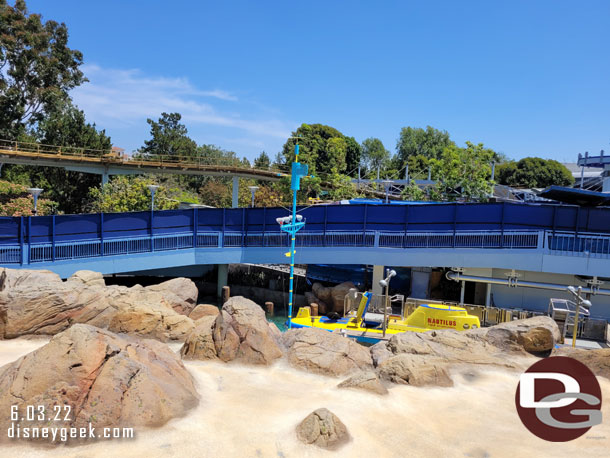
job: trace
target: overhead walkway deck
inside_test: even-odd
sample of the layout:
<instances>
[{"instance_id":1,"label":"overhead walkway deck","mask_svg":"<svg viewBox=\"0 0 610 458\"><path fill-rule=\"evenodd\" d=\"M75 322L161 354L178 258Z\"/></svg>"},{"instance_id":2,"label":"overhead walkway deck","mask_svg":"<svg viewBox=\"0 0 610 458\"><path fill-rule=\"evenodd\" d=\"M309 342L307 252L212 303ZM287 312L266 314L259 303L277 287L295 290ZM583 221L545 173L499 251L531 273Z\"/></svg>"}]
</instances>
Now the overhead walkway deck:
<instances>
[{"instance_id":1,"label":"overhead walkway deck","mask_svg":"<svg viewBox=\"0 0 610 458\"><path fill-rule=\"evenodd\" d=\"M112 175L130 174L161 173L241 177L260 180L276 181L285 175L282 170L272 170L268 168L245 167L238 159L198 157L184 157L173 155L158 155L153 158L137 157L124 157L110 150L96 150L74 147L56 146L33 143L0 140L0 163L53 167L58 167L70 170L101 175L104 182Z\"/></svg>"},{"instance_id":2,"label":"overhead walkway deck","mask_svg":"<svg viewBox=\"0 0 610 458\"><path fill-rule=\"evenodd\" d=\"M367 264L371 265L498 268L604 277L610 272L610 209L597 208L587 209L564 206L491 203L487 204L443 204L395 206L378 205L318 206L300 209L307 222L297 237L296 262L306 264ZM280 231L275 219L287 213L282 208L255 208L251 209L201 209L145 212L0 218L0 266L50 269L65 277L80 269L91 269L107 274L137 272L191 266L236 263L277 264L287 262L288 236Z\"/></svg>"}]
</instances>

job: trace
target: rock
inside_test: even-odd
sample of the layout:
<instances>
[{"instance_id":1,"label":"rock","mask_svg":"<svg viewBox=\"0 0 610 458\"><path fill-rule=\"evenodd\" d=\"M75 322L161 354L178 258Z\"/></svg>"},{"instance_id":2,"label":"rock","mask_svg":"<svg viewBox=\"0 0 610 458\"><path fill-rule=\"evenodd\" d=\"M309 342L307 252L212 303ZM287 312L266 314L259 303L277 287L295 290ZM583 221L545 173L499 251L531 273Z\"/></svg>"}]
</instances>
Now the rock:
<instances>
[{"instance_id":1,"label":"rock","mask_svg":"<svg viewBox=\"0 0 610 458\"><path fill-rule=\"evenodd\" d=\"M188 316L193 320L196 321L205 316L212 316L216 317L220 312L219 308L215 305L203 304L199 304L194 308Z\"/></svg>"},{"instance_id":2,"label":"rock","mask_svg":"<svg viewBox=\"0 0 610 458\"><path fill-rule=\"evenodd\" d=\"M343 314L345 296L351 288L355 288L355 285L351 282L345 282L333 287L325 287L319 283L313 283L312 290L317 300L313 300L310 302L317 302L322 310L323 308L325 313L335 312Z\"/></svg>"},{"instance_id":3,"label":"rock","mask_svg":"<svg viewBox=\"0 0 610 458\"><path fill-rule=\"evenodd\" d=\"M115 312L114 308L110 304L104 289L88 287L83 283L77 281L69 282L52 282L43 282L33 285L22 283L0 292L0 338L12 338L28 334L54 335L66 329L74 323L87 323L103 328L107 327Z\"/></svg>"},{"instance_id":4,"label":"rock","mask_svg":"<svg viewBox=\"0 0 610 458\"><path fill-rule=\"evenodd\" d=\"M164 303L178 313L184 315L189 315L196 306L198 294L198 289L192 280L185 278L175 278L156 285L146 287L145 290L160 293L163 297Z\"/></svg>"},{"instance_id":5,"label":"rock","mask_svg":"<svg viewBox=\"0 0 610 458\"><path fill-rule=\"evenodd\" d=\"M427 356L407 354L399 354L384 361L379 365L378 370L381 378L396 383L417 386L425 386L429 385L446 387L454 385L449 375L446 362L439 358Z\"/></svg>"},{"instance_id":6,"label":"rock","mask_svg":"<svg viewBox=\"0 0 610 458\"><path fill-rule=\"evenodd\" d=\"M201 318L197 321L195 329L189 334L181 350L183 357L190 359L213 359L218 358L226 362L234 360L249 364L259 364L268 365L283 355L280 345L281 333L276 326L267 322L264 311L255 303L240 296L236 296L229 299L223 306L221 313L217 317L209 316Z\"/></svg>"},{"instance_id":7,"label":"rock","mask_svg":"<svg viewBox=\"0 0 610 458\"><path fill-rule=\"evenodd\" d=\"M381 341L370 347L370 352L374 366L376 367L380 365L384 361L394 355L388 348L387 342Z\"/></svg>"},{"instance_id":8,"label":"rock","mask_svg":"<svg viewBox=\"0 0 610 458\"><path fill-rule=\"evenodd\" d=\"M378 394L388 394L388 390L381 382L374 371L363 371L352 376L337 385L340 388L354 388L369 391Z\"/></svg>"},{"instance_id":9,"label":"rock","mask_svg":"<svg viewBox=\"0 0 610 458\"><path fill-rule=\"evenodd\" d=\"M545 316L538 316L530 318L503 323L487 328L483 328L469 332L475 335L483 337L486 341L499 348L509 351L518 351L523 350L533 353L549 352L554 348L555 344L560 343L562 339L561 333L556 323L551 317Z\"/></svg>"},{"instance_id":10,"label":"rock","mask_svg":"<svg viewBox=\"0 0 610 458\"><path fill-rule=\"evenodd\" d=\"M372 360L368 349L351 339L344 337L337 333L333 333L317 328L290 329L282 335L282 341L287 349L287 360L294 367L315 373L326 375L341 376L360 370L367 370L372 369Z\"/></svg>"},{"instance_id":11,"label":"rock","mask_svg":"<svg viewBox=\"0 0 610 458\"><path fill-rule=\"evenodd\" d=\"M183 340L195 325L189 318L176 312L169 304L178 300L163 288L158 292L137 285L132 288L113 285L105 288L101 274L89 271L79 271L64 283L50 271L40 276L25 273L19 277L12 269L4 269L5 289L0 292L0 338L11 338L29 334L53 335L66 329L74 323L85 323L119 332L124 332L166 340ZM181 300L184 304L188 304L188 300Z\"/></svg>"},{"instance_id":12,"label":"rock","mask_svg":"<svg viewBox=\"0 0 610 458\"><path fill-rule=\"evenodd\" d=\"M6 268L0 268L0 291L4 291L8 289L23 286L27 286L38 287L39 285L53 283L57 284L62 282L61 277L53 272L46 270L12 269Z\"/></svg>"},{"instance_id":13,"label":"rock","mask_svg":"<svg viewBox=\"0 0 610 458\"><path fill-rule=\"evenodd\" d=\"M269 364L283 355L278 339L277 333L270 327L262 308L252 301L240 296L230 298L222 307L223 313L216 319L224 321L225 325L230 326L239 338L239 346L235 358L236 360L252 364Z\"/></svg>"},{"instance_id":14,"label":"rock","mask_svg":"<svg viewBox=\"0 0 610 458\"><path fill-rule=\"evenodd\" d=\"M101 273L88 270L79 270L67 279L68 282L79 282L88 286L97 287L106 287L105 281Z\"/></svg>"},{"instance_id":15,"label":"rock","mask_svg":"<svg viewBox=\"0 0 610 458\"><path fill-rule=\"evenodd\" d=\"M201 318L196 322L196 326L187 337L180 351L180 353L183 359L195 359L199 360L218 359L217 351L213 337L213 328L216 321L216 317L209 315Z\"/></svg>"},{"instance_id":16,"label":"rock","mask_svg":"<svg viewBox=\"0 0 610 458\"><path fill-rule=\"evenodd\" d=\"M297 426L296 431L298 439L305 444L313 444L319 447L329 449L336 449L350 440L350 436L346 427L337 416L324 407L316 410L309 415Z\"/></svg>"},{"instance_id":17,"label":"rock","mask_svg":"<svg viewBox=\"0 0 610 458\"><path fill-rule=\"evenodd\" d=\"M193 320L154 300L150 302L146 296L127 289L119 292L111 296L109 300L115 311L107 327L112 332L132 334L144 337L151 337L162 341L173 340L183 341L195 327Z\"/></svg>"},{"instance_id":18,"label":"rock","mask_svg":"<svg viewBox=\"0 0 610 458\"><path fill-rule=\"evenodd\" d=\"M610 348L592 349L574 349L571 347L559 347L561 348L554 349L550 356L565 356L573 358L583 363L597 376L605 377L610 380Z\"/></svg>"},{"instance_id":19,"label":"rock","mask_svg":"<svg viewBox=\"0 0 610 458\"><path fill-rule=\"evenodd\" d=\"M27 405L43 406L47 418L43 421L27 421L27 426L48 426L48 418L55 414L54 406L69 406L70 414L67 421L60 422L62 427L87 427L89 421L98 430L104 427L132 427L159 426L173 418L181 416L199 403L193 380L177 355L161 342L120 337L110 332L87 325L77 324L52 338L49 343L11 363L0 368L0 411L9 412L12 404L18 406L18 411L25 415ZM2 414L0 418L0 424L3 430L8 427L9 415Z\"/></svg>"}]
</instances>

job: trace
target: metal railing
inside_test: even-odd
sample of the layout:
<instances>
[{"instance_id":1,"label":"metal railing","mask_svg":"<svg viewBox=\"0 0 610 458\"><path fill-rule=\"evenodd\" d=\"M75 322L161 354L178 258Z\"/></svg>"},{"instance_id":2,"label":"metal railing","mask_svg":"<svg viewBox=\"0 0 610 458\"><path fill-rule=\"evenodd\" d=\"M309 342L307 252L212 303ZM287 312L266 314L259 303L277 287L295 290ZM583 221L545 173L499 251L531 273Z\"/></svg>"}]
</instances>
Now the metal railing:
<instances>
[{"instance_id":1,"label":"metal railing","mask_svg":"<svg viewBox=\"0 0 610 458\"><path fill-rule=\"evenodd\" d=\"M328 247L410 249L485 249L534 250L552 255L587 256L610 259L610 235L594 234L575 234L546 231L463 231L449 232L369 231L356 230L352 231L312 231L299 233L296 246L318 248ZM63 260L89 258L186 249L269 247L288 247L290 242L287 235L279 232L217 231L198 232L183 231L154 235L55 242L11 244L0 245L0 264L7 265L58 261Z\"/></svg>"}]
</instances>

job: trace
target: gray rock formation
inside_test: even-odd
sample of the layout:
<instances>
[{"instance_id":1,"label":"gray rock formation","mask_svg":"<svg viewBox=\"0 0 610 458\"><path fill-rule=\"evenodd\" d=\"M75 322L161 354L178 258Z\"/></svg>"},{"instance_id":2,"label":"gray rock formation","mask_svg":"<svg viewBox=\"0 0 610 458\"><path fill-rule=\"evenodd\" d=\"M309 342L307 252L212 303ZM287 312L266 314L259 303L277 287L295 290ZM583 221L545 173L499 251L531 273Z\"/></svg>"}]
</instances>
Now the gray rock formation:
<instances>
[{"instance_id":1,"label":"gray rock formation","mask_svg":"<svg viewBox=\"0 0 610 458\"><path fill-rule=\"evenodd\" d=\"M355 374L337 385L340 388L351 388L363 390L382 395L388 394L388 390L379 379L374 371L363 371Z\"/></svg>"},{"instance_id":2,"label":"gray rock formation","mask_svg":"<svg viewBox=\"0 0 610 458\"><path fill-rule=\"evenodd\" d=\"M316 410L309 415L297 426L296 431L298 439L305 444L312 444L325 449L334 449L338 448L350 440L350 436L346 427L337 416L324 407Z\"/></svg>"},{"instance_id":3,"label":"gray rock formation","mask_svg":"<svg viewBox=\"0 0 610 458\"><path fill-rule=\"evenodd\" d=\"M283 334L282 340L287 350L287 361L294 367L318 374L337 376L343 376L361 370L367 370L372 369L372 360L368 349L354 341L337 333L333 333L317 328L302 328L300 329L291 329Z\"/></svg>"},{"instance_id":4,"label":"gray rock formation","mask_svg":"<svg viewBox=\"0 0 610 458\"><path fill-rule=\"evenodd\" d=\"M23 419L21 426L48 426L48 422L56 413L55 409L69 407L70 411L69 420L60 422L62 427L86 427L89 421L96 428L117 427L159 426L173 418L181 416L198 404L199 397L195 389L193 380L178 356L162 343L152 340L139 340L131 337L125 338L89 325L77 324L53 337L48 344L0 368L0 411L8 413L0 416L0 427L4 430L8 426L10 407L15 404L24 418L27 405L44 406L45 420L28 421ZM61 410L62 418L66 411ZM7 438L5 433L0 440Z\"/></svg>"}]
</instances>

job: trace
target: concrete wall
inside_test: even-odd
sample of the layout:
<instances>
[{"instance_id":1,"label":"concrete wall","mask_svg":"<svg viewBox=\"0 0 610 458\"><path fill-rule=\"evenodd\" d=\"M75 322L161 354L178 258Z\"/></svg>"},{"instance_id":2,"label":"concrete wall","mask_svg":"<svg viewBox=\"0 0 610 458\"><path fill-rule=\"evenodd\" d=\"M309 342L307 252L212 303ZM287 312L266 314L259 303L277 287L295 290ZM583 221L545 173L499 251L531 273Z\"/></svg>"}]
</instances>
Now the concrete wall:
<instances>
[{"instance_id":1,"label":"concrete wall","mask_svg":"<svg viewBox=\"0 0 610 458\"><path fill-rule=\"evenodd\" d=\"M491 285L491 291L494 305L499 307L516 308L546 312L548 307L550 298L558 298L573 299L569 292L518 287L511 287L500 285ZM576 276L572 275L556 274L526 271L517 271L521 276L519 280L538 282L561 284L568 286L589 286L585 283L578 280ZM610 296L593 296L589 299L592 303L591 316L610 320ZM469 268L465 270L465 274L505 279L510 270L504 269L473 269ZM610 285L604 284L601 288L608 288Z\"/></svg>"}]
</instances>

